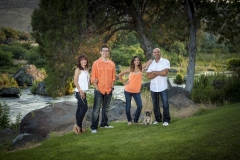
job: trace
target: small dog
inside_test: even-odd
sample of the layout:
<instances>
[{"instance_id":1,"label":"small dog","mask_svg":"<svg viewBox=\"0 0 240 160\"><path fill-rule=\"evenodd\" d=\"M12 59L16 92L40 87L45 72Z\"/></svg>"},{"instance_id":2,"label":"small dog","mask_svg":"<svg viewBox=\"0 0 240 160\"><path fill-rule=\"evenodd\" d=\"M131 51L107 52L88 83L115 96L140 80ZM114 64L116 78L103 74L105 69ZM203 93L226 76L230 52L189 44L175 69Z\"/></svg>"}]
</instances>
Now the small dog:
<instances>
[{"instance_id":1,"label":"small dog","mask_svg":"<svg viewBox=\"0 0 240 160\"><path fill-rule=\"evenodd\" d=\"M145 125L153 124L152 123L152 118L153 120L152 115L152 111L150 110L146 110L145 113L144 119L142 124Z\"/></svg>"}]
</instances>

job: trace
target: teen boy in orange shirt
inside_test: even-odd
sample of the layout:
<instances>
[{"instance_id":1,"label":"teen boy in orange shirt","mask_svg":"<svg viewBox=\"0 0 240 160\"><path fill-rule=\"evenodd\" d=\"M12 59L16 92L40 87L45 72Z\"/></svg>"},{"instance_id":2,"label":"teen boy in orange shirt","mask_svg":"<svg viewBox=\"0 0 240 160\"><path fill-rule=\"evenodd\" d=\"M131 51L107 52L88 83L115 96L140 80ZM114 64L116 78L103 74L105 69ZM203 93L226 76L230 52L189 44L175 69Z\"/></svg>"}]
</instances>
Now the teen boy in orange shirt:
<instances>
[{"instance_id":1,"label":"teen boy in orange shirt","mask_svg":"<svg viewBox=\"0 0 240 160\"><path fill-rule=\"evenodd\" d=\"M113 88L114 90L114 85L116 73L116 68L114 62L109 59L108 60L109 52L109 48L105 45L101 47L101 57L93 63L92 68L91 81L93 84L95 88L94 93L94 102L92 114L92 118L91 131L93 133L97 133L97 129L99 121L99 115L101 105L102 107L102 118L100 126L102 128L113 128L113 126L109 126L108 123L108 117L109 105L111 100L112 94Z\"/></svg>"}]
</instances>

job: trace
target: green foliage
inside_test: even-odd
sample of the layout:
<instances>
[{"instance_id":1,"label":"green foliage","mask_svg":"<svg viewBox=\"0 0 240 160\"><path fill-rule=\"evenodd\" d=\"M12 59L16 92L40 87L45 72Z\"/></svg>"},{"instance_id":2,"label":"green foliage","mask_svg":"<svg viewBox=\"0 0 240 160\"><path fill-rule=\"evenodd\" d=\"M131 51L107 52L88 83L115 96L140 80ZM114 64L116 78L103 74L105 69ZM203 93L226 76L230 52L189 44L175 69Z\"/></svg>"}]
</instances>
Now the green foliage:
<instances>
[{"instance_id":1,"label":"green foliage","mask_svg":"<svg viewBox=\"0 0 240 160\"><path fill-rule=\"evenodd\" d=\"M170 45L169 49L170 51L170 53L174 54L174 53L178 55L180 55L184 57L188 56L188 54L185 48L185 44L182 42L178 41L174 41L174 43Z\"/></svg>"},{"instance_id":2,"label":"green foliage","mask_svg":"<svg viewBox=\"0 0 240 160\"><path fill-rule=\"evenodd\" d=\"M67 90L66 88L66 93L64 94L68 95L73 94L74 90L74 86L73 88L74 84L73 80L70 80L66 83L68 83Z\"/></svg>"},{"instance_id":3,"label":"green foliage","mask_svg":"<svg viewBox=\"0 0 240 160\"><path fill-rule=\"evenodd\" d=\"M17 116L16 115L16 119L15 123L11 123L10 127L12 128L16 131L18 131L19 130L20 124L22 117L21 113L19 112Z\"/></svg>"},{"instance_id":4,"label":"green foliage","mask_svg":"<svg viewBox=\"0 0 240 160\"><path fill-rule=\"evenodd\" d=\"M94 94L90 93L87 93L86 96L88 104L88 106L89 108L93 108L94 100Z\"/></svg>"},{"instance_id":5,"label":"green foliage","mask_svg":"<svg viewBox=\"0 0 240 160\"><path fill-rule=\"evenodd\" d=\"M0 67L10 66L13 65L13 61L12 60L13 54L10 52L6 52L2 50L1 49L0 47Z\"/></svg>"},{"instance_id":6,"label":"green foliage","mask_svg":"<svg viewBox=\"0 0 240 160\"><path fill-rule=\"evenodd\" d=\"M31 50L32 48L32 46L30 42L25 42L27 43L23 43L21 44L23 48L28 49L26 50Z\"/></svg>"},{"instance_id":7,"label":"green foliage","mask_svg":"<svg viewBox=\"0 0 240 160\"><path fill-rule=\"evenodd\" d=\"M1 30L0 31L0 43L2 43L6 38L6 37L5 33Z\"/></svg>"},{"instance_id":8,"label":"green foliage","mask_svg":"<svg viewBox=\"0 0 240 160\"><path fill-rule=\"evenodd\" d=\"M186 62L185 63L185 59L182 55L175 54L171 55L171 58L169 59L171 63L171 65L177 66L180 67L184 67Z\"/></svg>"},{"instance_id":9,"label":"green foliage","mask_svg":"<svg viewBox=\"0 0 240 160\"><path fill-rule=\"evenodd\" d=\"M39 45L39 52L43 55L46 64L45 68L48 76L46 79L46 83L47 91L50 96L54 97L64 95L66 91L68 86L67 82L72 79L73 74L73 70L75 62L75 58L78 54L81 41L86 41L86 38L82 39L85 32L86 23L85 19L86 9L87 2L82 0L59 1L55 1L41 0L39 6L39 8L35 9L33 13L31 22L33 29L32 34L36 41Z\"/></svg>"},{"instance_id":10,"label":"green foliage","mask_svg":"<svg viewBox=\"0 0 240 160\"><path fill-rule=\"evenodd\" d=\"M14 87L20 88L19 87L17 83L14 78L8 76L8 74L0 74L0 89Z\"/></svg>"},{"instance_id":11,"label":"green foliage","mask_svg":"<svg viewBox=\"0 0 240 160\"><path fill-rule=\"evenodd\" d=\"M137 44L135 45L130 46L120 45L118 46L112 50L112 59L115 63L116 65L129 66L131 61L132 57L136 55L140 57L142 64L146 61L144 57L143 50L141 49L139 44Z\"/></svg>"},{"instance_id":12,"label":"green foliage","mask_svg":"<svg viewBox=\"0 0 240 160\"><path fill-rule=\"evenodd\" d=\"M239 76L240 74L240 58L231 58L233 59L229 59L227 62L227 68L230 70L236 72Z\"/></svg>"},{"instance_id":13,"label":"green foliage","mask_svg":"<svg viewBox=\"0 0 240 160\"><path fill-rule=\"evenodd\" d=\"M44 67L46 64L46 62L43 56L43 55L40 54L38 48L39 47L31 47L31 48L27 54L26 53L25 58L28 62L28 64L33 64L38 68Z\"/></svg>"},{"instance_id":14,"label":"green foliage","mask_svg":"<svg viewBox=\"0 0 240 160\"><path fill-rule=\"evenodd\" d=\"M177 74L176 75L176 76L174 80L174 83L178 84L182 84L184 82L183 75L179 73Z\"/></svg>"},{"instance_id":15,"label":"green foliage","mask_svg":"<svg viewBox=\"0 0 240 160\"><path fill-rule=\"evenodd\" d=\"M0 46L0 50L5 51L3 52L8 52L12 53L13 57L11 58L16 59L24 59L26 54L28 54L29 51L27 49L23 48L21 44L17 42L12 42L14 43L11 43L7 45L2 45Z\"/></svg>"},{"instance_id":16,"label":"green foliage","mask_svg":"<svg viewBox=\"0 0 240 160\"><path fill-rule=\"evenodd\" d=\"M233 102L239 102L240 98L240 87L239 78L237 75L233 75L228 77L224 74L216 74L212 75L201 75L197 78L195 78L194 85L192 93L192 98L194 102L207 104L208 103L218 103L222 104L226 101Z\"/></svg>"},{"instance_id":17,"label":"green foliage","mask_svg":"<svg viewBox=\"0 0 240 160\"><path fill-rule=\"evenodd\" d=\"M5 37L8 39L9 38L17 39L18 38L17 34L18 35L17 31L9 27L4 27L3 25L0 29L1 31L5 33Z\"/></svg>"},{"instance_id":18,"label":"green foliage","mask_svg":"<svg viewBox=\"0 0 240 160\"><path fill-rule=\"evenodd\" d=\"M32 38L30 33L22 32L18 31L18 34L19 40L28 41L32 39L30 38Z\"/></svg>"},{"instance_id":19,"label":"green foliage","mask_svg":"<svg viewBox=\"0 0 240 160\"><path fill-rule=\"evenodd\" d=\"M39 83L38 81L34 81L33 85L31 87L31 92L32 94L36 94L37 90L37 87Z\"/></svg>"},{"instance_id":20,"label":"green foliage","mask_svg":"<svg viewBox=\"0 0 240 160\"><path fill-rule=\"evenodd\" d=\"M7 104L3 103L4 104L0 103L0 130L9 127L11 119L10 121L10 108Z\"/></svg>"}]
</instances>

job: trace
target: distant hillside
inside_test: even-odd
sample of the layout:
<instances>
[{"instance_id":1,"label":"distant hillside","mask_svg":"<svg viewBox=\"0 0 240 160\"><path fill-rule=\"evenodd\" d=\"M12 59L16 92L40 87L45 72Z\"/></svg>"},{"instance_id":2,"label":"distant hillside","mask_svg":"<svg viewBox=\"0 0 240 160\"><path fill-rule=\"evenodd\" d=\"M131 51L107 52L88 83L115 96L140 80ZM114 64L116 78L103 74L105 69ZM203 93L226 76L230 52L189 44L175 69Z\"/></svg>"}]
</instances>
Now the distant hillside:
<instances>
[{"instance_id":1,"label":"distant hillside","mask_svg":"<svg viewBox=\"0 0 240 160\"><path fill-rule=\"evenodd\" d=\"M39 4L40 0L0 0L0 26L3 26L10 27L17 30L21 31L30 32L31 30L31 16L33 12L34 8L38 7L38 2Z\"/></svg>"}]
</instances>

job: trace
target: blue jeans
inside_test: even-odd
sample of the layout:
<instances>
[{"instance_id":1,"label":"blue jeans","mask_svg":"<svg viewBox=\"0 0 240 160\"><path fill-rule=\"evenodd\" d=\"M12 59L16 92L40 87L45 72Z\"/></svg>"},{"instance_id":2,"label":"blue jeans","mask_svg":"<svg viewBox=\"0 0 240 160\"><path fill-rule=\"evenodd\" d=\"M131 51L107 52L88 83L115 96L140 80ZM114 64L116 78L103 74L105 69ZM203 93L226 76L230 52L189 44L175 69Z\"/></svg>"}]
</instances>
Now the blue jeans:
<instances>
[{"instance_id":1,"label":"blue jeans","mask_svg":"<svg viewBox=\"0 0 240 160\"><path fill-rule=\"evenodd\" d=\"M95 89L94 92L94 102L92 114L92 120L91 129L97 129L99 121L99 115L101 105L102 107L102 118L100 126L102 127L107 126L108 126L108 114L110 102L112 97L112 91L108 94L103 94L98 90Z\"/></svg>"},{"instance_id":2,"label":"blue jeans","mask_svg":"<svg viewBox=\"0 0 240 160\"><path fill-rule=\"evenodd\" d=\"M170 122L169 104L168 101L168 93L167 89L161 92L152 92L151 90L151 95L152 99L154 112L155 116L155 120L158 122L162 122L162 116L160 111L159 96L160 95L162 100L163 108L163 122Z\"/></svg>"},{"instance_id":3,"label":"blue jeans","mask_svg":"<svg viewBox=\"0 0 240 160\"><path fill-rule=\"evenodd\" d=\"M77 105L78 103L76 114L76 120L77 126L82 128L82 122L85 115L88 109L88 106L86 98L84 99L81 98L79 92L75 92L75 97L78 101ZM86 97L86 94L85 95Z\"/></svg>"},{"instance_id":4,"label":"blue jeans","mask_svg":"<svg viewBox=\"0 0 240 160\"><path fill-rule=\"evenodd\" d=\"M134 123L138 123L139 117L141 113L142 107L142 102L140 94L140 92L138 93L132 93L125 91L124 91L126 102L126 113L128 121L129 122L131 122L132 121L130 109L131 107L131 101L132 97L133 97L135 101L137 106L137 110L136 110L134 119Z\"/></svg>"}]
</instances>

